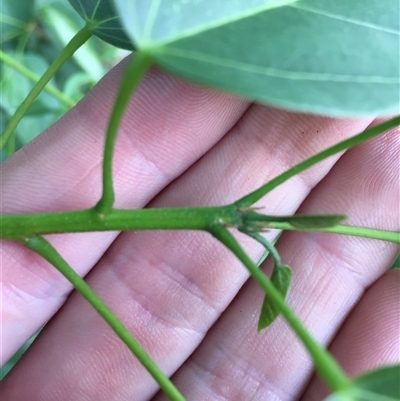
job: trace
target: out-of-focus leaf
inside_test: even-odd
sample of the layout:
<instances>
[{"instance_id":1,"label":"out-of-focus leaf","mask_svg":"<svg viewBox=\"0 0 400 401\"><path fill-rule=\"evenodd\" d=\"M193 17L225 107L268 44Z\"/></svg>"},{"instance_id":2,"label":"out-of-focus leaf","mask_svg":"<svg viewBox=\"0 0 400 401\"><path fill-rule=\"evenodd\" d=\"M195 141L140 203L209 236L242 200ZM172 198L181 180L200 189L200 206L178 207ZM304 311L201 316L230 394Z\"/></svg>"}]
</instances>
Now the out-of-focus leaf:
<instances>
[{"instance_id":1,"label":"out-of-focus leaf","mask_svg":"<svg viewBox=\"0 0 400 401\"><path fill-rule=\"evenodd\" d=\"M20 105L34 85L30 80L7 65L3 64L2 69L1 96L3 109L10 115L14 114L16 110ZM34 53L26 53L21 56L10 52L9 56L17 58L22 64L33 72L40 76L48 69L48 63L44 58ZM58 110L61 106L59 101L51 95L46 92L42 92L28 110L27 115L39 114L53 110ZM51 83L55 83L52 79Z\"/></svg>"},{"instance_id":2,"label":"out-of-focus leaf","mask_svg":"<svg viewBox=\"0 0 400 401\"><path fill-rule=\"evenodd\" d=\"M298 111L339 116L373 115L397 113L400 105L400 87L399 24L400 4L398 0L220 0L216 1L146 0L114 0L119 15L127 33L138 48L150 54L159 65L172 72L197 82L239 94L251 99Z\"/></svg>"},{"instance_id":3,"label":"out-of-focus leaf","mask_svg":"<svg viewBox=\"0 0 400 401\"><path fill-rule=\"evenodd\" d=\"M84 95L88 92L88 87L90 88L92 85L92 81L91 77L87 74L83 72L72 75L65 84L63 92L64 94L72 99L77 102L82 99Z\"/></svg>"},{"instance_id":4,"label":"out-of-focus leaf","mask_svg":"<svg viewBox=\"0 0 400 401\"><path fill-rule=\"evenodd\" d=\"M354 386L346 390L330 395L325 401L396 401L400 400L400 365L396 365L394 366L384 367L364 374L354 380Z\"/></svg>"},{"instance_id":5,"label":"out-of-focus leaf","mask_svg":"<svg viewBox=\"0 0 400 401\"><path fill-rule=\"evenodd\" d=\"M20 147L25 145L35 138L45 130L53 123L64 114L61 109L57 111L48 111L39 115L27 116L21 121L18 127L17 137Z\"/></svg>"},{"instance_id":6,"label":"out-of-focus leaf","mask_svg":"<svg viewBox=\"0 0 400 401\"><path fill-rule=\"evenodd\" d=\"M285 265L275 266L275 267L271 276L271 282L279 292L283 298L286 298L290 288L292 277L292 271L290 267ZM267 327L279 316L280 312L273 302L272 303L267 294L264 299L258 323L258 332L260 332Z\"/></svg>"},{"instance_id":7,"label":"out-of-focus leaf","mask_svg":"<svg viewBox=\"0 0 400 401\"><path fill-rule=\"evenodd\" d=\"M56 120L65 112L65 108L58 99L44 90L32 104L24 118L20 123L15 133L18 147L23 146L37 136ZM34 85L34 83L26 77L6 64L2 62L1 101L2 108L8 117L13 115ZM40 76L47 70L49 63L44 58L37 54L33 53L27 53L20 55L13 52L8 52L8 55L15 58L32 72ZM55 85L54 78L50 82Z\"/></svg>"},{"instance_id":8,"label":"out-of-focus leaf","mask_svg":"<svg viewBox=\"0 0 400 401\"><path fill-rule=\"evenodd\" d=\"M390 269L392 270L393 269L399 269L400 267L400 254L399 254L393 264Z\"/></svg>"},{"instance_id":9,"label":"out-of-focus leaf","mask_svg":"<svg viewBox=\"0 0 400 401\"><path fill-rule=\"evenodd\" d=\"M0 15L0 27L1 37L0 41L3 42L17 36L23 32L24 32L26 26L33 17L34 5L34 0L1 0Z\"/></svg>"},{"instance_id":10,"label":"out-of-focus leaf","mask_svg":"<svg viewBox=\"0 0 400 401\"><path fill-rule=\"evenodd\" d=\"M126 34L116 13L112 0L69 0L72 5L83 19L90 24L92 33L105 41L117 47L132 50L133 48L132 42Z\"/></svg>"},{"instance_id":11,"label":"out-of-focus leaf","mask_svg":"<svg viewBox=\"0 0 400 401\"><path fill-rule=\"evenodd\" d=\"M8 122L8 118L9 119L7 114L1 107L0 109L0 132L3 132ZM5 146L0 152L0 163L1 163L9 156L7 150ZM0 380L2 380L1 373L0 375Z\"/></svg>"}]
</instances>

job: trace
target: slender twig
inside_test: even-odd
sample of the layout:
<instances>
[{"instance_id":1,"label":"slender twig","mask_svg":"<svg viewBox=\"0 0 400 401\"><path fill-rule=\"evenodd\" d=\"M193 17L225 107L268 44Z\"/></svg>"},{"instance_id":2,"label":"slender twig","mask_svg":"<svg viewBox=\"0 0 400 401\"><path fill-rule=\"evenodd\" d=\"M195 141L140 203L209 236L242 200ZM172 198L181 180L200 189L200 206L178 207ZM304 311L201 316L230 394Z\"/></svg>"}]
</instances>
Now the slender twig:
<instances>
[{"instance_id":1,"label":"slender twig","mask_svg":"<svg viewBox=\"0 0 400 401\"><path fill-rule=\"evenodd\" d=\"M269 255L273 258L275 267L279 267L281 264L281 259L279 254L277 250L274 245L261 235L258 233L248 233L248 235L263 245L266 249Z\"/></svg>"},{"instance_id":2,"label":"slender twig","mask_svg":"<svg viewBox=\"0 0 400 401\"><path fill-rule=\"evenodd\" d=\"M331 355L310 335L299 319L283 299L279 292L261 270L257 267L228 230L224 227L220 225L215 225L211 231L211 233L236 255L246 267L252 276L269 297L279 310L293 330L301 340L303 344L313 358L316 369L322 378L333 391L338 391L347 389L352 386L352 382L347 376Z\"/></svg>"},{"instance_id":3,"label":"slender twig","mask_svg":"<svg viewBox=\"0 0 400 401\"><path fill-rule=\"evenodd\" d=\"M80 276L73 270L57 251L48 241L41 237L34 237L24 242L24 245L41 256L57 268L71 283L74 287L94 308L115 332L152 376L170 400L175 401L185 401L185 399L173 384L130 333L126 327L122 323Z\"/></svg>"},{"instance_id":4,"label":"slender twig","mask_svg":"<svg viewBox=\"0 0 400 401\"><path fill-rule=\"evenodd\" d=\"M151 57L145 53L139 51L131 60L123 75L120 86L110 118L107 129L104 151L103 164L103 179L102 196L95 208L96 212L102 215L108 214L112 209L114 203L115 197L113 182L112 163L116 139L123 115L131 97L135 89L137 88L143 77L151 65L152 61Z\"/></svg>"},{"instance_id":5,"label":"slender twig","mask_svg":"<svg viewBox=\"0 0 400 401\"><path fill-rule=\"evenodd\" d=\"M76 34L66 46L60 54L51 65L32 89L26 98L18 108L10 120L4 132L0 137L0 150L3 149L8 140L29 108L33 102L65 62L69 60L72 56L92 35L87 26L86 26Z\"/></svg>"},{"instance_id":6,"label":"slender twig","mask_svg":"<svg viewBox=\"0 0 400 401\"><path fill-rule=\"evenodd\" d=\"M14 69L23 75L31 81L35 83L39 82L40 76L36 74L19 62L13 58L8 55L0 49L0 59L6 63ZM52 95L66 106L70 108L75 106L76 102L64 94L58 89L54 86L48 83L43 89Z\"/></svg>"},{"instance_id":7,"label":"slender twig","mask_svg":"<svg viewBox=\"0 0 400 401\"><path fill-rule=\"evenodd\" d=\"M362 143L390 129L400 125L400 115L392 119L368 129L357 135L341 142L321 152L298 164L283 173L270 181L266 184L258 189L235 202L236 205L240 207L249 207L259 200L269 192L289 179L325 159L335 154Z\"/></svg>"},{"instance_id":8,"label":"slender twig","mask_svg":"<svg viewBox=\"0 0 400 401\"><path fill-rule=\"evenodd\" d=\"M368 238L391 242L395 243L400 244L400 232L394 232L363 227L352 226L344 225L338 225L333 227L325 228L313 228L311 229L295 227L291 226L289 223L279 222L271 222L268 226L272 229L289 230L300 231L315 232L332 233L353 236Z\"/></svg>"}]
</instances>

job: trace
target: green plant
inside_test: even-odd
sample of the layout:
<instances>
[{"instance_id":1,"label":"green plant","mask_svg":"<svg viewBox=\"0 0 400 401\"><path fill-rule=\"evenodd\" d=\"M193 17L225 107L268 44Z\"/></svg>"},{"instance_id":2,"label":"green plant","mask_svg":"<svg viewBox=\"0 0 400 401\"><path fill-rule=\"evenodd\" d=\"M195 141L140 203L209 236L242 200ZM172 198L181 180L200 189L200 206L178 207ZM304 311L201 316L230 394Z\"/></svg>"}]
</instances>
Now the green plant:
<instances>
[{"instance_id":1,"label":"green plant","mask_svg":"<svg viewBox=\"0 0 400 401\"><path fill-rule=\"evenodd\" d=\"M266 229L317 231L360 236L400 243L400 233L339 224L346 216L269 216L259 213L253 204L284 182L326 158L372 138L400 124L400 117L396 117L337 144L298 164L253 192L224 207L127 210L116 209L112 165L115 141L123 114L132 94L151 65L155 63L173 72L201 83L237 93L252 99L298 111L329 114L333 116L394 113L399 108L398 56L394 50L398 36L392 2L388 0L375 5L371 2L357 2L351 6L345 1L271 1L207 3L207 10L202 2L135 2L115 1L116 12L109 1L70 1L88 23L69 44L33 89L27 102L11 117L2 137L2 145L9 141L19 121L35 98L61 66L94 33L116 45L137 49L124 74L107 129L103 163L103 183L101 200L92 208L78 211L2 216L1 235L3 239L18 241L45 258L61 271L81 294L93 305L153 376L171 400L184 399L169 380L130 335L127 330L42 235L58 233L115 230L175 229L205 230L229 247L243 263L266 294L259 322L259 330L264 329L282 314L313 358L317 371L335 394L330 399L396 399L398 366L377 371L351 381L330 355L311 336L284 300L291 282L291 268L282 264L275 248L258 233ZM276 265L270 282L229 232L228 227L233 227L261 242L273 256ZM314 56L311 64L305 53L296 54L307 45ZM374 15L364 13L366 3L375 9ZM233 33L237 33L234 44L227 46ZM287 20L296 22L283 32ZM265 37L270 38L271 45L264 48ZM290 64L287 54L295 54ZM118 17L127 31L122 30Z\"/></svg>"}]
</instances>

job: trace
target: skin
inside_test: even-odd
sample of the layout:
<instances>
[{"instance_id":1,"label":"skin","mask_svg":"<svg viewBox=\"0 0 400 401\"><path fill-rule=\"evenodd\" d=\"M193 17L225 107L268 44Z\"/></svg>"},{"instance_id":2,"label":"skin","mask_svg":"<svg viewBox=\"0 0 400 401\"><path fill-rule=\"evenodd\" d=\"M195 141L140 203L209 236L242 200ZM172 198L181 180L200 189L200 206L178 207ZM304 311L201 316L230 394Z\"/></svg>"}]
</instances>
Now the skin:
<instances>
[{"instance_id":1,"label":"skin","mask_svg":"<svg viewBox=\"0 0 400 401\"><path fill-rule=\"evenodd\" d=\"M320 400L329 392L314 374L309 356L281 317L259 336L256 327L263 294L234 256L207 233L161 232L94 233L54 235L47 238L121 319L188 400ZM342 120L297 114L254 104L187 83L152 68L129 105L117 143L114 164L117 206L127 208L213 205L231 203L303 159L369 127L374 118ZM1 242L2 277L2 364L40 327L49 320L38 339L2 383L0 395L9 401L86 400L166 400L157 385L91 307L80 297L54 268L30 251L15 243ZM396 245L368 239L323 234L284 232L277 246L283 261L294 269L294 281L288 302L316 339L330 348L345 370L353 377L364 370L399 361L399 271L387 271L400 249ZM107 119L124 63L109 73L85 99L52 127L2 165L2 213L20 213L69 210L93 206L100 197L102 146ZM315 213L347 213L351 224L399 231L399 131L394 130L367 143L325 161L283 184L258 203L266 214ZM240 233L237 237L255 261L262 255L262 247ZM272 263L269 258L261 267L270 274ZM273 239L276 233L271 231L266 238Z\"/></svg>"}]
</instances>

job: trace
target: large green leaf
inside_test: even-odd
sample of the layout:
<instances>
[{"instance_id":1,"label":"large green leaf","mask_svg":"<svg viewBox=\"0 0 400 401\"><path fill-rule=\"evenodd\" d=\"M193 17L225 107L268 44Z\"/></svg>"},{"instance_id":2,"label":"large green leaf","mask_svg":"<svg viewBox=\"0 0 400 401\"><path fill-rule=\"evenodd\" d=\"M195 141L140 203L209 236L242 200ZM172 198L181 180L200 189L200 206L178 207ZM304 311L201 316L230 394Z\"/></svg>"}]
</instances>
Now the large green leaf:
<instances>
[{"instance_id":1,"label":"large green leaf","mask_svg":"<svg viewBox=\"0 0 400 401\"><path fill-rule=\"evenodd\" d=\"M126 49L133 50L132 41L128 39L128 38L123 29L119 18L116 13L111 0L68 0L86 22L90 23L91 31L97 36L109 43L115 46Z\"/></svg>"},{"instance_id":2,"label":"large green leaf","mask_svg":"<svg viewBox=\"0 0 400 401\"><path fill-rule=\"evenodd\" d=\"M325 401L396 401L400 400L400 365L395 365L381 368L367 373L355 379L354 386L347 390L332 394L332 395L325 399Z\"/></svg>"},{"instance_id":3,"label":"large green leaf","mask_svg":"<svg viewBox=\"0 0 400 401\"><path fill-rule=\"evenodd\" d=\"M194 81L236 93L252 99L293 110L340 116L347 115L384 114L398 112L400 103L399 72L399 0L210 0L114 0L121 19L135 46L151 54L156 62L168 70Z\"/></svg>"}]
</instances>

